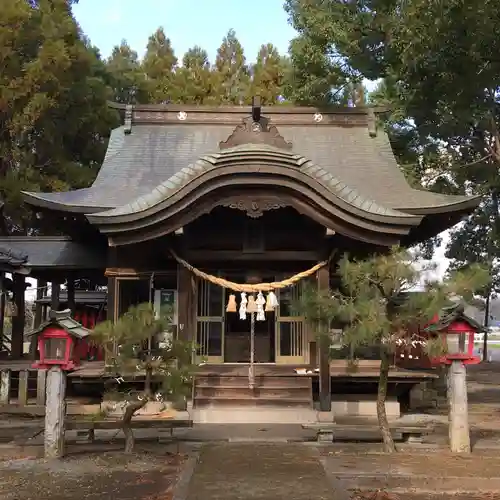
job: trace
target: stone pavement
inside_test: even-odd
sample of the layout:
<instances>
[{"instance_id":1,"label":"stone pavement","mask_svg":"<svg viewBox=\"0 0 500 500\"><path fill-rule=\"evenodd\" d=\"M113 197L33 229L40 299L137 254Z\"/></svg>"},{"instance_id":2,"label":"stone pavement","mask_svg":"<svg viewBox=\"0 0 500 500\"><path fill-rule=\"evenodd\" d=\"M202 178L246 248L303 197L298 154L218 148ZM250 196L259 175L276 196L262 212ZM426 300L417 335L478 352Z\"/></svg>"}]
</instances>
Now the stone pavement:
<instances>
[{"instance_id":1,"label":"stone pavement","mask_svg":"<svg viewBox=\"0 0 500 500\"><path fill-rule=\"evenodd\" d=\"M285 444L260 445L254 444L228 444L208 444L203 447L188 487L186 500L245 500L249 499L268 500L333 500L342 500L341 492L334 492L314 449L303 445Z\"/></svg>"},{"instance_id":2,"label":"stone pavement","mask_svg":"<svg viewBox=\"0 0 500 500\"><path fill-rule=\"evenodd\" d=\"M433 453L403 452L391 455L380 453L343 453L332 447L322 447L320 452L327 475L333 477L338 483L338 487L352 491L359 489L373 491L378 489L399 494L403 500L407 492L415 491L422 495L443 494L456 494L469 495L470 499L477 495L481 498L500 498L500 457L496 455L473 454L462 456L441 451Z\"/></svg>"}]
</instances>

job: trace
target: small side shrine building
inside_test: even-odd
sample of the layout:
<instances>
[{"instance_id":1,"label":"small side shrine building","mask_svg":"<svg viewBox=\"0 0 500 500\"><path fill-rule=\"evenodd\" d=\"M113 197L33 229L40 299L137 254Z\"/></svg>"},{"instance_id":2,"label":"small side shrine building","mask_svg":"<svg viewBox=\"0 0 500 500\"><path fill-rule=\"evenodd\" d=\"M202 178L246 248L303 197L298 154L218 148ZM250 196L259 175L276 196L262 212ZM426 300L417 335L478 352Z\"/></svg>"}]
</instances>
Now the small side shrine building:
<instances>
[{"instance_id":1,"label":"small side shrine building","mask_svg":"<svg viewBox=\"0 0 500 500\"><path fill-rule=\"evenodd\" d=\"M52 282L52 308L61 309L60 284L66 285L66 307L76 310L75 294L107 286L106 317L116 319L133 304L148 301L175 303L177 337L198 343L197 356L207 363L197 376L200 386L194 390L195 405L254 400L256 393L232 392L229 382L221 385L220 376L247 377L250 361L255 368L256 385L273 376L293 379L279 395L261 390L261 399L281 397L284 404L312 404L314 380L295 375L296 367L319 368L321 407L329 409L331 397L330 376L347 377L345 370L328 365L327 353L319 352L316 340L301 317L295 316L290 304L300 295L304 280L275 291L278 307L269 307L254 324L254 337L250 341L251 316L226 311L232 293L239 309L241 294L204 278L204 274L241 284L274 283L304 272L321 287L336 287L335 262L346 251L361 257L395 245L412 246L454 225L479 206L477 197L444 195L411 188L397 164L387 135L377 124L378 108L325 108L261 107L257 97L251 107L197 107L169 105L110 105L122 114L123 125L112 131L107 152L97 177L89 188L57 193L24 193L25 202L58 236L0 238L0 247L25 258L22 262L24 274L14 274L15 287L22 288L26 271L40 282ZM12 338L12 357L22 357L17 330ZM38 322L48 299L39 293ZM361 378L376 383L376 368ZM101 376L105 371L95 369L92 376ZM16 297L22 310L20 292ZM395 372L390 376L408 378Z\"/></svg>"}]
</instances>

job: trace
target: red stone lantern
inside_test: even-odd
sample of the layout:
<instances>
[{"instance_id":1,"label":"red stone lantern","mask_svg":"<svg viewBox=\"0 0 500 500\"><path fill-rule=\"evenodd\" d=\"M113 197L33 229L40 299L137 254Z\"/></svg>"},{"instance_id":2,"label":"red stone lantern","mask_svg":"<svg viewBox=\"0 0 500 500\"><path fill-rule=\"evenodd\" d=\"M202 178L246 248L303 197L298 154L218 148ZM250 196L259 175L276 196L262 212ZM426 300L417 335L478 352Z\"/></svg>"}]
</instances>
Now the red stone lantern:
<instances>
[{"instance_id":1,"label":"red stone lantern","mask_svg":"<svg viewBox=\"0 0 500 500\"><path fill-rule=\"evenodd\" d=\"M50 311L50 321L43 324L35 331L30 335L37 335L38 339L38 347L40 359L32 365L33 368L40 369L49 369L53 367L59 367L63 370L67 371L72 370L78 365L80 361L77 355L77 345L90 334L89 330L85 328L71 317L71 310L68 309L63 311Z\"/></svg>"},{"instance_id":2,"label":"red stone lantern","mask_svg":"<svg viewBox=\"0 0 500 500\"><path fill-rule=\"evenodd\" d=\"M446 308L426 329L427 332L437 334L441 336L443 340L445 354L432 359L432 364L450 364L454 361L460 361L464 364L479 364L482 359L474 354L474 337L476 333L484 332L484 327L473 319L465 314L463 303Z\"/></svg>"}]
</instances>

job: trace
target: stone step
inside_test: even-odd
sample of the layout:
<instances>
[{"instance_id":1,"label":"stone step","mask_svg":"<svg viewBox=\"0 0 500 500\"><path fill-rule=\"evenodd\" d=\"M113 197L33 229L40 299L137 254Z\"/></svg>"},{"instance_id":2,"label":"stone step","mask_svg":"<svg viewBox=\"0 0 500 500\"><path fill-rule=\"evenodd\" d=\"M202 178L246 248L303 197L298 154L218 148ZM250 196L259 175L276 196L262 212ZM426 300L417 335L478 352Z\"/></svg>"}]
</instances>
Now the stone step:
<instances>
[{"instance_id":1,"label":"stone step","mask_svg":"<svg viewBox=\"0 0 500 500\"><path fill-rule=\"evenodd\" d=\"M235 398L242 397L265 398L288 398L301 397L311 400L312 396L312 391L310 387L291 387L269 386L257 387L251 390L248 385L244 386L221 385L219 386L210 386L196 385L195 390L195 398L200 397L211 397L215 398L224 397L230 397Z\"/></svg>"},{"instance_id":2,"label":"stone step","mask_svg":"<svg viewBox=\"0 0 500 500\"><path fill-rule=\"evenodd\" d=\"M254 407L250 406L240 406L227 404L219 406L205 406L197 408L193 408L191 415L195 424L292 424L298 425L310 422L316 421L316 412L311 408L307 407L283 407L275 405L270 405Z\"/></svg>"},{"instance_id":3,"label":"stone step","mask_svg":"<svg viewBox=\"0 0 500 500\"><path fill-rule=\"evenodd\" d=\"M236 397L216 397L194 396L194 408L207 407L242 406L253 407L264 407L269 406L273 407L290 408L300 407L301 408L312 408L312 398L299 397L293 398L288 397L286 398L281 397L277 398L259 398L248 396L240 396Z\"/></svg>"},{"instance_id":4,"label":"stone step","mask_svg":"<svg viewBox=\"0 0 500 500\"><path fill-rule=\"evenodd\" d=\"M270 386L275 387L297 387L308 388L312 386L312 383L310 377L289 376L280 377L282 376L255 376L255 387L262 387ZM195 380L196 386L214 387L219 386L233 386L248 387L248 375L241 376L209 375L195 375Z\"/></svg>"}]
</instances>

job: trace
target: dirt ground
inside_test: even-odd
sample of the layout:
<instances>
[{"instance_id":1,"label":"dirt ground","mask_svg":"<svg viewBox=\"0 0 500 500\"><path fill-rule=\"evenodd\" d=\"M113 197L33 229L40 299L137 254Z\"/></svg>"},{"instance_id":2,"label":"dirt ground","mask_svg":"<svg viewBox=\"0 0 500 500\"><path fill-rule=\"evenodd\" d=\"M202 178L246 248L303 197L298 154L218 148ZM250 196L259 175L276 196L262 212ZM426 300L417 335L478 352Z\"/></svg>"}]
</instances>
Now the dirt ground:
<instances>
[{"instance_id":1,"label":"dirt ground","mask_svg":"<svg viewBox=\"0 0 500 500\"><path fill-rule=\"evenodd\" d=\"M299 444L214 444L206 441L182 500L317 500L500 500L500 450L480 451L464 457L449 454L440 447L430 450L406 450L394 455L385 455L368 446L315 446ZM27 444L23 446L0 445L0 500L88 500L108 498L112 500L172 500L173 490L190 455L199 452L187 443L180 448L141 444L138 453L128 457L122 453L123 442L105 443L101 445L68 445L68 457L61 461L46 461L39 458L44 447ZM468 367L470 432L475 440L479 435L500 448L500 362ZM6 443L12 439L9 422L0 422L0 429L7 435L0 440ZM441 409L442 428L446 431L446 409Z\"/></svg>"},{"instance_id":2,"label":"dirt ground","mask_svg":"<svg viewBox=\"0 0 500 500\"><path fill-rule=\"evenodd\" d=\"M172 490L176 482L183 463L185 459L185 455L178 455L142 453L127 456L120 452L97 453L99 454L72 455L61 461L48 461L37 459L21 459L0 462L0 499L5 500L86 500L100 499L123 500L171 500Z\"/></svg>"}]
</instances>

